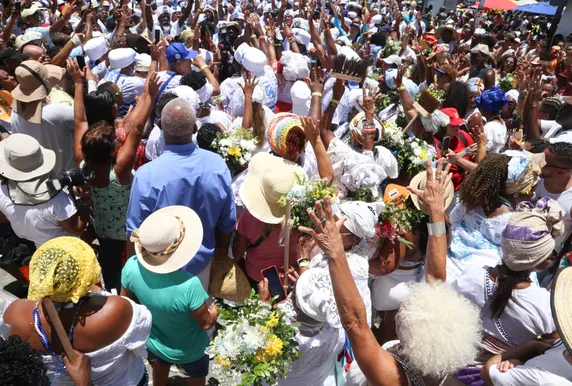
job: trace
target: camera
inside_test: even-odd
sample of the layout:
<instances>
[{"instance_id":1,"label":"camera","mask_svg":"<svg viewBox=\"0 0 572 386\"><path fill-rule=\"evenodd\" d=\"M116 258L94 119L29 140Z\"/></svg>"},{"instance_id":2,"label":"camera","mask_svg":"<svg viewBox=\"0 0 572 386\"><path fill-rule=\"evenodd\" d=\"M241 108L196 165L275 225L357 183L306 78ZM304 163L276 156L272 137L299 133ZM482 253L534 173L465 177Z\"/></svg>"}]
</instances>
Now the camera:
<instances>
[{"instance_id":1,"label":"camera","mask_svg":"<svg viewBox=\"0 0 572 386\"><path fill-rule=\"evenodd\" d=\"M84 168L76 168L68 170L64 170L57 178L51 180L46 183L49 189L51 189L55 191L59 191L66 187L70 188L83 185L87 182L92 181L95 177L95 173L93 169L87 166L82 167Z\"/></svg>"}]
</instances>

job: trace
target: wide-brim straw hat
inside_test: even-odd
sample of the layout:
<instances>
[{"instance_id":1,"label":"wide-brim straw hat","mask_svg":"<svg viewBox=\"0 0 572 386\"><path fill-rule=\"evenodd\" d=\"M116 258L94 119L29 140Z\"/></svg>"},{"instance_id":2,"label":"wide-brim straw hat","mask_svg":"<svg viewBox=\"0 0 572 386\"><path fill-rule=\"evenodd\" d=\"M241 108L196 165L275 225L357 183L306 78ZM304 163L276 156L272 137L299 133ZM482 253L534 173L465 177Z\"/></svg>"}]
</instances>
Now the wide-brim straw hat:
<instances>
[{"instance_id":1,"label":"wide-brim straw hat","mask_svg":"<svg viewBox=\"0 0 572 386\"><path fill-rule=\"evenodd\" d=\"M135 245L135 249L138 260L149 271L160 274L170 273L182 268L192 260L201 246L203 238L203 227L200 219L194 210L184 206L170 206L156 211L146 218L139 228L133 231L131 238Z\"/></svg>"},{"instance_id":2,"label":"wide-brim straw hat","mask_svg":"<svg viewBox=\"0 0 572 386\"><path fill-rule=\"evenodd\" d=\"M238 264L228 257L219 258L215 255L212 260L211 265L211 272L210 281L207 293L211 296L237 302L242 302L250 295L251 287L247 277Z\"/></svg>"},{"instance_id":3,"label":"wide-brim straw hat","mask_svg":"<svg viewBox=\"0 0 572 386\"><path fill-rule=\"evenodd\" d=\"M52 87L59 83L63 76L62 68L54 65L45 65L33 60L29 60L21 63L15 70L15 74L19 84L12 92L14 99L26 103L42 100L49 95Z\"/></svg>"},{"instance_id":4,"label":"wide-brim straw hat","mask_svg":"<svg viewBox=\"0 0 572 386\"><path fill-rule=\"evenodd\" d=\"M458 33L454 26L450 24L448 24L438 28L436 35L440 38L445 30L448 30L452 32L453 36L453 40L457 40L458 38Z\"/></svg>"},{"instance_id":5,"label":"wide-brim straw hat","mask_svg":"<svg viewBox=\"0 0 572 386\"><path fill-rule=\"evenodd\" d=\"M551 293L551 307L557 330L568 352L572 354L572 267L567 267L558 271L554 279L553 285L553 289Z\"/></svg>"},{"instance_id":6,"label":"wide-brim straw hat","mask_svg":"<svg viewBox=\"0 0 572 386\"><path fill-rule=\"evenodd\" d=\"M427 172L423 171L414 176L409 185L410 187L419 189L420 190L424 190L426 186L427 180ZM447 209L450 205L454 197L454 187L452 182L449 182L445 190L445 199L444 208ZM425 214L429 215L429 211L427 207L420 198L420 197L412 193L410 196L411 199L416 208L420 210ZM447 178L444 175L443 178Z\"/></svg>"},{"instance_id":7,"label":"wide-brim straw hat","mask_svg":"<svg viewBox=\"0 0 572 386\"><path fill-rule=\"evenodd\" d=\"M282 196L286 194L293 188L296 183L296 175L306 175L303 169L296 164L279 157L276 157L268 153L258 153L250 160L247 176L239 191L240 198L250 213L261 222L268 224L278 224L283 221L285 214L285 207L278 202Z\"/></svg>"}]
</instances>

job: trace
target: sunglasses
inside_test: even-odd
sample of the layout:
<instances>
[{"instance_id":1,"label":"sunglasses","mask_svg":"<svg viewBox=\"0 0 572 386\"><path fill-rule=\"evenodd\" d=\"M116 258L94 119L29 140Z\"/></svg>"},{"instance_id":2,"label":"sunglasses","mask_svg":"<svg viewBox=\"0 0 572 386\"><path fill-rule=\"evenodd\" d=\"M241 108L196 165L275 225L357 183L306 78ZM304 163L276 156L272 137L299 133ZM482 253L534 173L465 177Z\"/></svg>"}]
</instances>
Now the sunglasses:
<instances>
[{"instance_id":1,"label":"sunglasses","mask_svg":"<svg viewBox=\"0 0 572 386\"><path fill-rule=\"evenodd\" d=\"M551 164L546 163L545 166L545 167L549 167L558 169L567 170L571 170L572 168L570 167L563 167Z\"/></svg>"}]
</instances>

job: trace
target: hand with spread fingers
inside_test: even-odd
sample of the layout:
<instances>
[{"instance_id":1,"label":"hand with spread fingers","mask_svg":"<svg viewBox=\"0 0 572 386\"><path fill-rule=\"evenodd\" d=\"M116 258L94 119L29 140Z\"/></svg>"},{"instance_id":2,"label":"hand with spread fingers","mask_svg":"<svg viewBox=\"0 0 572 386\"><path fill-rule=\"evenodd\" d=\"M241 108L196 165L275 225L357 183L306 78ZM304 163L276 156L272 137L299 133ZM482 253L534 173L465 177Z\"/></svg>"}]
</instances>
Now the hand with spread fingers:
<instances>
[{"instance_id":1,"label":"hand with spread fingers","mask_svg":"<svg viewBox=\"0 0 572 386\"><path fill-rule=\"evenodd\" d=\"M438 162L437 167L434 173L432 166L431 161L426 161L427 182L424 190L411 187L406 187L410 192L418 196L422 200L429 210L430 213L444 213L445 209L445 192L448 185L451 181L452 173L448 173L452 164L447 164L444 158L441 158Z\"/></svg>"},{"instance_id":2,"label":"hand with spread fingers","mask_svg":"<svg viewBox=\"0 0 572 386\"><path fill-rule=\"evenodd\" d=\"M309 142L314 145L318 139L320 134L319 129L320 125L320 121L317 122L317 125L311 117L300 116L304 133Z\"/></svg>"},{"instance_id":3,"label":"hand with spread fingers","mask_svg":"<svg viewBox=\"0 0 572 386\"><path fill-rule=\"evenodd\" d=\"M327 195L324 199L324 205L318 201L315 204L315 211L308 208L308 213L314 225L314 229L303 227L299 227L299 231L310 235L316 243L329 258L338 258L345 257L343 242L339 229L347 219L344 217L336 221L333 215L331 200Z\"/></svg>"},{"instance_id":4,"label":"hand with spread fingers","mask_svg":"<svg viewBox=\"0 0 572 386\"><path fill-rule=\"evenodd\" d=\"M238 84L242 90L245 96L245 98L247 97L252 98L253 94L255 88L258 84L256 77L251 77L251 73L247 73L244 77L245 81L243 86L240 82Z\"/></svg>"},{"instance_id":5,"label":"hand with spread fingers","mask_svg":"<svg viewBox=\"0 0 572 386\"><path fill-rule=\"evenodd\" d=\"M374 107L375 109L374 99L372 95L368 93L367 86L366 88L365 81L362 88L363 93L362 96L362 101L358 101L360 108L364 111L366 119L371 121L374 117Z\"/></svg>"}]
</instances>

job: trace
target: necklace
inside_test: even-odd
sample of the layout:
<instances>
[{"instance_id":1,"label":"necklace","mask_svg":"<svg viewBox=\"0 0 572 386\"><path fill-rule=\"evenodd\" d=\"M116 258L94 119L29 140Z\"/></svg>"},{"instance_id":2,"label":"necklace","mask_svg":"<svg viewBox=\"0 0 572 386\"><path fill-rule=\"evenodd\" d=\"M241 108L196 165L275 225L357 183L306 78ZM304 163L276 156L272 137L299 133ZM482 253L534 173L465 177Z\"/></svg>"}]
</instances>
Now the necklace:
<instances>
[{"instance_id":1,"label":"necklace","mask_svg":"<svg viewBox=\"0 0 572 386\"><path fill-rule=\"evenodd\" d=\"M508 200L502 197L500 197L500 200L502 204L508 207L513 211L514 211L514 207L513 206Z\"/></svg>"}]
</instances>

